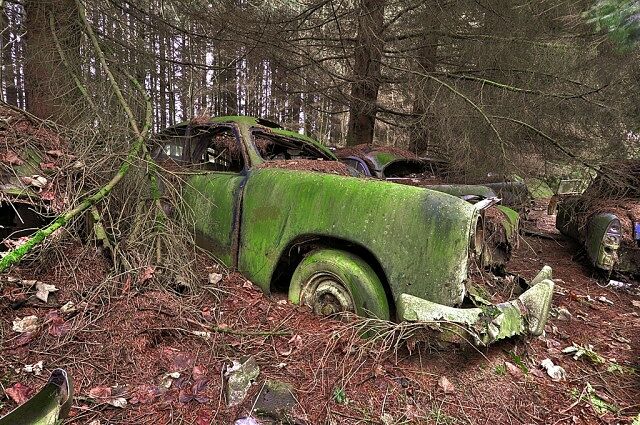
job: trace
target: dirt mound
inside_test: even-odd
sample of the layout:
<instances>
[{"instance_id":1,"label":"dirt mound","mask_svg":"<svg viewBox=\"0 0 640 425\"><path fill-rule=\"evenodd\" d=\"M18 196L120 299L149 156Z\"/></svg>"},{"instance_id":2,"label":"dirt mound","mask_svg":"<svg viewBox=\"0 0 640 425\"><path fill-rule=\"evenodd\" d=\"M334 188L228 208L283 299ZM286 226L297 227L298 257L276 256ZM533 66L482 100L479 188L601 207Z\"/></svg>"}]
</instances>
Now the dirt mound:
<instances>
[{"instance_id":1,"label":"dirt mound","mask_svg":"<svg viewBox=\"0 0 640 425\"><path fill-rule=\"evenodd\" d=\"M347 166L341 162L335 161L300 159L296 159L292 160L282 160L266 161L254 168L273 168L294 170L303 171L311 171L332 174L347 176L351 176L352 174Z\"/></svg>"},{"instance_id":2,"label":"dirt mound","mask_svg":"<svg viewBox=\"0 0 640 425\"><path fill-rule=\"evenodd\" d=\"M19 197L28 199L28 203L35 203L39 200L45 202L58 212L64 206L62 201L64 189L60 187L61 176L60 172L74 157L67 152L67 140L45 122L34 117L23 111L4 105L0 105L0 189L7 198L15 200Z\"/></svg>"}]
</instances>

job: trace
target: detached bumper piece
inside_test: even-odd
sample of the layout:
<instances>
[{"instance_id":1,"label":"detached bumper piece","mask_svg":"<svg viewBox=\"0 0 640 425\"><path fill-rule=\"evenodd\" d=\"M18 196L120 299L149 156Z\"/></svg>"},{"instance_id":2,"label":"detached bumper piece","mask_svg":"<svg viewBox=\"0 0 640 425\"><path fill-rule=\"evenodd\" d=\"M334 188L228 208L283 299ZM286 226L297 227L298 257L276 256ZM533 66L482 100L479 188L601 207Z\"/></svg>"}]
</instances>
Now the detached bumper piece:
<instances>
[{"instance_id":1,"label":"detached bumper piece","mask_svg":"<svg viewBox=\"0 0 640 425\"><path fill-rule=\"evenodd\" d=\"M400 320L415 322L426 322L431 327L435 326L453 338L458 337L465 339L470 338L477 346L486 346L496 341L516 335L530 334L536 336L542 334L549 315L555 283L551 280L552 270L546 265L529 284L530 288L516 299L503 303L475 308L456 308L435 303L407 294L401 294L397 303L397 309Z\"/></svg>"},{"instance_id":2,"label":"detached bumper piece","mask_svg":"<svg viewBox=\"0 0 640 425\"><path fill-rule=\"evenodd\" d=\"M70 410L72 402L73 390L72 381L64 369L55 369L52 373L47 383L38 393L21 405L0 419L0 425L50 425L59 424L61 419L66 418Z\"/></svg>"}]
</instances>

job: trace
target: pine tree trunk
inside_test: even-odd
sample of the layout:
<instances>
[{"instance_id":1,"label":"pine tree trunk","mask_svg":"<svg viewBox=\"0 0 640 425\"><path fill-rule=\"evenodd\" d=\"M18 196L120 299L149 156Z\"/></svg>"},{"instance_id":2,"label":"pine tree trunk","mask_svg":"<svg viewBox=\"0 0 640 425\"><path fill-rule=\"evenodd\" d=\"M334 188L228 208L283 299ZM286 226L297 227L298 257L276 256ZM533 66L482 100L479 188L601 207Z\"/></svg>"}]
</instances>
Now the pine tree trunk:
<instances>
[{"instance_id":1,"label":"pine tree trunk","mask_svg":"<svg viewBox=\"0 0 640 425\"><path fill-rule=\"evenodd\" d=\"M74 116L74 103L81 96L74 84L56 51L49 25L49 15L53 14L56 27L56 33L68 61L73 67L79 67L79 48L81 37L81 32L78 20L78 10L73 0L26 0L24 4L26 20L25 90L26 94L27 110L36 116L43 119L50 119L63 123Z\"/></svg>"},{"instance_id":2,"label":"pine tree trunk","mask_svg":"<svg viewBox=\"0 0 640 425\"><path fill-rule=\"evenodd\" d=\"M381 81L381 66L382 52L384 45L382 38L384 19L385 0L361 0L360 15L358 19L358 31L354 55L354 80L352 84L349 119L347 138L347 145L353 145L363 143L372 143L373 140L377 110L377 99Z\"/></svg>"}]
</instances>

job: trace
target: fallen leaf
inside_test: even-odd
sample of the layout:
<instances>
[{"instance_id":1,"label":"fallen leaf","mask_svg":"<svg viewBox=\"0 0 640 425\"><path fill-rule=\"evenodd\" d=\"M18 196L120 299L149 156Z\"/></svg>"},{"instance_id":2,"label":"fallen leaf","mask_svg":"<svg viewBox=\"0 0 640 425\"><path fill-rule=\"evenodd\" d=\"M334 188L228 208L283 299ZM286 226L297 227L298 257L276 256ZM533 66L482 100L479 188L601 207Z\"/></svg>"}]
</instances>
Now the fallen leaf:
<instances>
[{"instance_id":1,"label":"fallen leaf","mask_svg":"<svg viewBox=\"0 0 640 425\"><path fill-rule=\"evenodd\" d=\"M7 151L3 156L2 161L10 165L21 165L25 162L24 161L20 159L16 153L12 151Z\"/></svg>"},{"instance_id":2,"label":"fallen leaf","mask_svg":"<svg viewBox=\"0 0 640 425\"><path fill-rule=\"evenodd\" d=\"M178 372L172 372L170 373L165 373L162 377L160 381L160 387L168 389L170 388L174 380L180 378L181 374Z\"/></svg>"},{"instance_id":3,"label":"fallen leaf","mask_svg":"<svg viewBox=\"0 0 640 425\"><path fill-rule=\"evenodd\" d=\"M155 272L155 268L150 266L145 266L139 274L138 278L138 282L141 283L145 282L153 277Z\"/></svg>"},{"instance_id":4,"label":"fallen leaf","mask_svg":"<svg viewBox=\"0 0 640 425\"><path fill-rule=\"evenodd\" d=\"M76 307L75 303L72 301L70 301L66 303L61 307L60 308L60 312L64 314L67 314L75 312L77 310Z\"/></svg>"},{"instance_id":5,"label":"fallen leaf","mask_svg":"<svg viewBox=\"0 0 640 425\"><path fill-rule=\"evenodd\" d=\"M522 377L523 375L523 371L517 366L510 362L505 362L505 364L506 368L510 375L514 377Z\"/></svg>"},{"instance_id":6,"label":"fallen leaf","mask_svg":"<svg viewBox=\"0 0 640 425\"><path fill-rule=\"evenodd\" d=\"M32 373L37 376L41 375L42 374L43 366L43 361L41 360L37 362L37 363L25 365L22 370L27 373Z\"/></svg>"},{"instance_id":7,"label":"fallen leaf","mask_svg":"<svg viewBox=\"0 0 640 425\"><path fill-rule=\"evenodd\" d=\"M124 408L127 404L127 402L125 398L121 397L117 397L109 400L106 402L110 405L119 408Z\"/></svg>"},{"instance_id":8,"label":"fallen leaf","mask_svg":"<svg viewBox=\"0 0 640 425\"><path fill-rule=\"evenodd\" d=\"M288 342L289 344L293 344L297 349L301 348L303 344L303 341L301 336L296 334L297 335L292 336Z\"/></svg>"},{"instance_id":9,"label":"fallen leaf","mask_svg":"<svg viewBox=\"0 0 640 425\"><path fill-rule=\"evenodd\" d=\"M6 239L3 241L4 245L8 247L10 249L14 249L18 248L23 245L30 240L28 236L24 236L17 239Z\"/></svg>"},{"instance_id":10,"label":"fallen leaf","mask_svg":"<svg viewBox=\"0 0 640 425\"><path fill-rule=\"evenodd\" d=\"M547 358L540 363L541 367L546 370L548 375L550 376L553 381L558 382L566 379L566 373L564 369L560 366L554 364L551 359Z\"/></svg>"},{"instance_id":11,"label":"fallen leaf","mask_svg":"<svg viewBox=\"0 0 640 425\"><path fill-rule=\"evenodd\" d=\"M209 284L214 285L218 283L222 280L222 274L218 273L210 273L208 276L208 280Z\"/></svg>"},{"instance_id":12,"label":"fallen leaf","mask_svg":"<svg viewBox=\"0 0 640 425\"><path fill-rule=\"evenodd\" d=\"M174 354L172 364L171 372L181 371L185 371L193 368L195 361L194 357L192 355L185 353L178 352Z\"/></svg>"},{"instance_id":13,"label":"fallen leaf","mask_svg":"<svg viewBox=\"0 0 640 425\"><path fill-rule=\"evenodd\" d=\"M15 319L13 322L13 329L15 332L22 333L34 332L38 330L40 325L39 324L39 320L37 316L31 315L32 316L27 316L21 319Z\"/></svg>"},{"instance_id":14,"label":"fallen leaf","mask_svg":"<svg viewBox=\"0 0 640 425\"><path fill-rule=\"evenodd\" d=\"M48 301L48 297L50 293L58 291L58 289L55 285L47 284L46 284L42 282L37 282L36 285L36 289L37 291L35 297L46 303Z\"/></svg>"},{"instance_id":15,"label":"fallen leaf","mask_svg":"<svg viewBox=\"0 0 640 425\"><path fill-rule=\"evenodd\" d=\"M214 422L213 421L213 414L210 410L206 409L202 409L198 411L196 418L196 425L209 425Z\"/></svg>"},{"instance_id":16,"label":"fallen leaf","mask_svg":"<svg viewBox=\"0 0 640 425\"><path fill-rule=\"evenodd\" d=\"M439 387L443 390L445 394L451 394L455 393L455 388L453 384L449 381L447 377L443 376L441 376L438 381L438 383Z\"/></svg>"},{"instance_id":17,"label":"fallen leaf","mask_svg":"<svg viewBox=\"0 0 640 425\"><path fill-rule=\"evenodd\" d=\"M382 365L378 364L374 369L374 375L375 377L379 377L384 375L385 371Z\"/></svg>"},{"instance_id":18,"label":"fallen leaf","mask_svg":"<svg viewBox=\"0 0 640 425\"><path fill-rule=\"evenodd\" d=\"M126 294L127 293L128 293L131 287L132 280L131 276L127 276L123 285L122 292Z\"/></svg>"},{"instance_id":19,"label":"fallen leaf","mask_svg":"<svg viewBox=\"0 0 640 425\"><path fill-rule=\"evenodd\" d=\"M6 388L5 392L16 404L20 405L27 401L31 396L34 392L34 390L27 386L20 383L15 383L12 387Z\"/></svg>"},{"instance_id":20,"label":"fallen leaf","mask_svg":"<svg viewBox=\"0 0 640 425\"><path fill-rule=\"evenodd\" d=\"M55 157L59 157L63 156L63 152L59 150L47 150L45 153L51 156Z\"/></svg>"},{"instance_id":21,"label":"fallen leaf","mask_svg":"<svg viewBox=\"0 0 640 425\"><path fill-rule=\"evenodd\" d=\"M43 162L39 164L39 165L42 170L52 170L57 168L55 164L52 162Z\"/></svg>"},{"instance_id":22,"label":"fallen leaf","mask_svg":"<svg viewBox=\"0 0 640 425\"><path fill-rule=\"evenodd\" d=\"M47 179L41 176L37 175L32 175L34 176L28 176L20 177L21 182L25 184L26 185L35 187L41 189L45 187L47 185L48 181Z\"/></svg>"},{"instance_id":23,"label":"fallen leaf","mask_svg":"<svg viewBox=\"0 0 640 425\"><path fill-rule=\"evenodd\" d=\"M133 391L133 396L128 403L133 404L148 404L154 402L158 397L166 392L166 389L157 386L149 385L145 384L135 388Z\"/></svg>"},{"instance_id":24,"label":"fallen leaf","mask_svg":"<svg viewBox=\"0 0 640 425\"><path fill-rule=\"evenodd\" d=\"M612 301L608 299L604 296L600 296L596 299L599 301L603 303L609 304L610 305L614 305L613 301Z\"/></svg>"},{"instance_id":25,"label":"fallen leaf","mask_svg":"<svg viewBox=\"0 0 640 425\"><path fill-rule=\"evenodd\" d=\"M52 311L47 315L46 322L49 326L48 329L48 333L53 336L59 337L64 335L69 332L71 328L71 324L65 321L63 317L59 315L57 311Z\"/></svg>"},{"instance_id":26,"label":"fallen leaf","mask_svg":"<svg viewBox=\"0 0 640 425\"><path fill-rule=\"evenodd\" d=\"M205 366L201 366L197 365L193 367L192 372L192 376L194 380L203 379L206 375L207 371Z\"/></svg>"},{"instance_id":27,"label":"fallen leaf","mask_svg":"<svg viewBox=\"0 0 640 425\"><path fill-rule=\"evenodd\" d=\"M100 386L92 388L89 391L89 397L93 398L94 399L99 399L110 398L111 396L111 388L109 387L103 386Z\"/></svg>"},{"instance_id":28,"label":"fallen leaf","mask_svg":"<svg viewBox=\"0 0 640 425\"><path fill-rule=\"evenodd\" d=\"M43 200L49 201L53 201L54 200L56 196L54 191L52 190L45 190L40 193L40 198Z\"/></svg>"}]
</instances>

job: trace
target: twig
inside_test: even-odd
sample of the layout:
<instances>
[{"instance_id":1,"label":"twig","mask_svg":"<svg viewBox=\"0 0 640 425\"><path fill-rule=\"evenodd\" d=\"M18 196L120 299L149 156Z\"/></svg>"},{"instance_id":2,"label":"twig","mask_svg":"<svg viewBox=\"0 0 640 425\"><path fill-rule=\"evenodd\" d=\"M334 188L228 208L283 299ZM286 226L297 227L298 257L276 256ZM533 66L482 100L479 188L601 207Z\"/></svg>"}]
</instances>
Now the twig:
<instances>
[{"instance_id":1,"label":"twig","mask_svg":"<svg viewBox=\"0 0 640 425\"><path fill-rule=\"evenodd\" d=\"M191 319L185 319L190 323L197 325L209 331L219 333L229 334L241 336L290 336L292 332L284 331L275 331L271 332L267 331L259 332L254 332L235 330L230 328L224 327L206 325Z\"/></svg>"}]
</instances>

